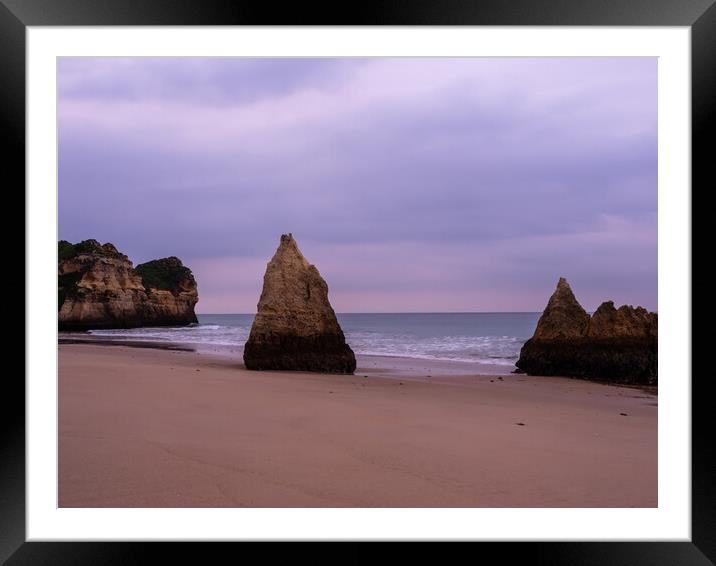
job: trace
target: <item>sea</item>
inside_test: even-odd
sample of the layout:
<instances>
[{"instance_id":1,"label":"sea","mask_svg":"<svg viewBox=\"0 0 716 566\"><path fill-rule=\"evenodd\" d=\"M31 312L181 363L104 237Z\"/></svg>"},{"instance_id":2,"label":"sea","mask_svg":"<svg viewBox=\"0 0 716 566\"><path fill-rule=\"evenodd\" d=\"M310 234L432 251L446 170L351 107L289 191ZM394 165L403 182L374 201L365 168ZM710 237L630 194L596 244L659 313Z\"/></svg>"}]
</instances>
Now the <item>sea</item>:
<instances>
[{"instance_id":1,"label":"sea","mask_svg":"<svg viewBox=\"0 0 716 566\"><path fill-rule=\"evenodd\" d=\"M348 343L356 354L391 356L422 359L447 360L504 366L515 366L522 345L533 334L541 312L508 313L485 312L481 313L403 313L337 314ZM253 319L251 314L199 314L197 324L181 327L175 327L98 330L88 331L93 336L121 340L165 342L198 346L243 346L248 337Z\"/></svg>"}]
</instances>

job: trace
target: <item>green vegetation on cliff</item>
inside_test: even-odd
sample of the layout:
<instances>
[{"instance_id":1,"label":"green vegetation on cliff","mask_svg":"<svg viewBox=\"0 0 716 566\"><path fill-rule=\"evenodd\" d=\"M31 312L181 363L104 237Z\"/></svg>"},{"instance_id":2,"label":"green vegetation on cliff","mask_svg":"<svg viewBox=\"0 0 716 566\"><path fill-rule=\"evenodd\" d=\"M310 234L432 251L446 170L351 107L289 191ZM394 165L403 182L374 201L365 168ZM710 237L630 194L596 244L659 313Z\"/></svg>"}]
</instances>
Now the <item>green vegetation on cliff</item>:
<instances>
[{"instance_id":1,"label":"green vegetation on cliff","mask_svg":"<svg viewBox=\"0 0 716 566\"><path fill-rule=\"evenodd\" d=\"M193 276L191 270L183 265L181 261L177 257L171 257L155 260L140 264L135 267L135 272L142 277L144 286L147 290L151 288L170 291L174 293L180 289L182 281L189 279L193 282Z\"/></svg>"},{"instance_id":2,"label":"green vegetation on cliff","mask_svg":"<svg viewBox=\"0 0 716 566\"><path fill-rule=\"evenodd\" d=\"M101 244L96 240L92 239L88 239L75 244L62 240L58 241L58 261L68 260L81 254L93 254L110 257L122 256L111 243Z\"/></svg>"},{"instance_id":3,"label":"green vegetation on cliff","mask_svg":"<svg viewBox=\"0 0 716 566\"><path fill-rule=\"evenodd\" d=\"M77 254L76 246L65 240L60 240L58 243L58 256L59 262L76 256Z\"/></svg>"},{"instance_id":4,"label":"green vegetation on cliff","mask_svg":"<svg viewBox=\"0 0 716 566\"><path fill-rule=\"evenodd\" d=\"M74 292L76 286L82 277L83 273L78 271L67 273L58 276L58 311L64 302L66 297Z\"/></svg>"}]
</instances>

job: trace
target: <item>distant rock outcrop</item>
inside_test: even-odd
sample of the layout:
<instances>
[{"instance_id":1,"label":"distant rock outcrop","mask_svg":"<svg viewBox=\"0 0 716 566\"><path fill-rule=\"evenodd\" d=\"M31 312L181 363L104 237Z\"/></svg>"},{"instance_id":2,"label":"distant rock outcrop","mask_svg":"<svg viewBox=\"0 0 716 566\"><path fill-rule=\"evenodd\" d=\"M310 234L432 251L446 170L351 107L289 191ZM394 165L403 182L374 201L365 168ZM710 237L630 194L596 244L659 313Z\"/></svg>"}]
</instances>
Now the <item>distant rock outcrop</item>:
<instances>
[{"instance_id":1,"label":"distant rock outcrop","mask_svg":"<svg viewBox=\"0 0 716 566\"><path fill-rule=\"evenodd\" d=\"M597 379L621 383L657 384L657 359L658 325L657 314L640 307L622 306L616 310L612 301L604 302L590 317L578 303L565 279L560 278L557 288L538 322L534 335L523 346L516 366L520 370L531 375L564 376Z\"/></svg>"},{"instance_id":2,"label":"distant rock outcrop","mask_svg":"<svg viewBox=\"0 0 716 566\"><path fill-rule=\"evenodd\" d=\"M133 268L131 261L110 243L102 245L91 239L75 244L64 241L58 242L58 324L60 330L82 330L106 328L127 328L143 326L163 326L184 325L198 322L193 308L198 300L197 286L191 271L176 257L154 260Z\"/></svg>"},{"instance_id":3,"label":"distant rock outcrop","mask_svg":"<svg viewBox=\"0 0 716 566\"><path fill-rule=\"evenodd\" d=\"M250 334L244 348L244 361L247 368L254 370L292 370L352 374L356 369L355 355L347 343L328 299L328 286L316 268L305 259L292 235L281 235L279 247L267 267L264 278L263 288Z\"/></svg>"},{"instance_id":4,"label":"distant rock outcrop","mask_svg":"<svg viewBox=\"0 0 716 566\"><path fill-rule=\"evenodd\" d=\"M657 314L646 310L642 307L632 307L625 304L616 310L613 301L606 301L600 305L591 317L587 331L586 336L593 339L616 338L657 338L658 331L657 326Z\"/></svg>"}]
</instances>

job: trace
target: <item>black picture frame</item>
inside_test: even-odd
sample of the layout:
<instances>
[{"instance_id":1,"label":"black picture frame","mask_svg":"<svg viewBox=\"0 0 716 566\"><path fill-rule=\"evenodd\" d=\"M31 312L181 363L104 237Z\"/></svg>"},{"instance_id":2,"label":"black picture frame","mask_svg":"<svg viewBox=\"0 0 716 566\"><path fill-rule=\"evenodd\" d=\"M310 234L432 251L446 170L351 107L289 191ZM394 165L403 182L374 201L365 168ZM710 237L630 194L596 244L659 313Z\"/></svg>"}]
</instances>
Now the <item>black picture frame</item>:
<instances>
[{"instance_id":1,"label":"black picture frame","mask_svg":"<svg viewBox=\"0 0 716 566\"><path fill-rule=\"evenodd\" d=\"M691 28L692 82L692 187L699 186L701 194L714 186L716 159L708 139L716 129L716 0L486 0L422 0L322 5L295 3L279 7L267 2L247 1L169 0L0 0L0 112L3 136L9 143L5 150L4 169L7 190L25 185L25 42L27 26L206 25L451 25L598 26L686 26ZM539 564L594 564L703 565L716 563L716 445L712 437L715 403L708 389L712 379L709 371L697 372L692 360L692 533L691 542L483 542L475 550L475 557L508 563L519 560ZM226 546L214 544L127 542L25 542L25 388L18 376L8 373L3 381L4 405L0 419L0 562L13 566L24 564L132 564L167 560L176 552L185 560L207 563L217 559ZM708 236L695 230L692 222L692 238L694 245ZM360 547L348 555L352 561L360 559L366 547ZM295 557L315 549L294 545ZM695 345L705 336L692 332ZM700 316L714 309L707 306Z\"/></svg>"}]
</instances>

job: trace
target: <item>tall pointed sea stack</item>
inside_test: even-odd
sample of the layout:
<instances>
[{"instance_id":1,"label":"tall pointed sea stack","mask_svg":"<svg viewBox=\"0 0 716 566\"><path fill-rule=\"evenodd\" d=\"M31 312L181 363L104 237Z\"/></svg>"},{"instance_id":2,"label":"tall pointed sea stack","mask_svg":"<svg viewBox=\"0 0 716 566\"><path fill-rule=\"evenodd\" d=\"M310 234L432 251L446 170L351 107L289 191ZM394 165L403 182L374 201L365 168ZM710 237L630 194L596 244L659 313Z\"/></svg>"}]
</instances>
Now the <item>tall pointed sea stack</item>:
<instances>
[{"instance_id":1,"label":"tall pointed sea stack","mask_svg":"<svg viewBox=\"0 0 716 566\"><path fill-rule=\"evenodd\" d=\"M252 326L249 338L244 347L244 361L247 368L253 370L292 370L350 374L355 371L356 365L355 355L348 345L328 299L328 287L315 266L309 264L300 251L292 234L281 236L280 245L267 267L257 313Z\"/></svg>"},{"instance_id":2,"label":"tall pointed sea stack","mask_svg":"<svg viewBox=\"0 0 716 566\"><path fill-rule=\"evenodd\" d=\"M624 383L657 384L657 359L658 325L657 314L640 307L622 306L616 310L612 301L604 302L590 317L577 301L565 279L560 277L558 285L539 321L533 337L523 345L517 365L521 371L534 375L582 377Z\"/></svg>"}]
</instances>

